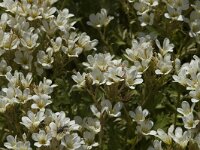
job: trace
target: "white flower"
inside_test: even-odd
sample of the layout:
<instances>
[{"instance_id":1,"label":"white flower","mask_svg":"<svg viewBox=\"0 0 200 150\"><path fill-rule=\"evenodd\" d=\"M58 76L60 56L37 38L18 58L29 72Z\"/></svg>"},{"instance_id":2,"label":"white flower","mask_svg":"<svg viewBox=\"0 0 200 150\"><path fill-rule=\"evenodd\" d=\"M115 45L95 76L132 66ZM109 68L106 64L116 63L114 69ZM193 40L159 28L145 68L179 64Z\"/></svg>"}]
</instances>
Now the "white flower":
<instances>
[{"instance_id":1,"label":"white flower","mask_svg":"<svg viewBox=\"0 0 200 150\"><path fill-rule=\"evenodd\" d=\"M43 23L42 30L44 30L48 35L53 36L57 29L58 29L53 19L49 20L51 21L43 20L42 21L42 25Z\"/></svg>"},{"instance_id":2,"label":"white flower","mask_svg":"<svg viewBox=\"0 0 200 150\"><path fill-rule=\"evenodd\" d=\"M85 82L86 82L85 78L87 74L85 73L84 72L81 76L80 72L77 72L76 75L72 75L72 79L78 84L74 86L77 86L75 87L81 88L85 86Z\"/></svg>"},{"instance_id":3,"label":"white flower","mask_svg":"<svg viewBox=\"0 0 200 150\"><path fill-rule=\"evenodd\" d=\"M133 68L127 69L125 75L125 82L128 87L132 89L135 89L135 85L141 84L143 82L143 78L142 80L140 73L139 75L135 67Z\"/></svg>"},{"instance_id":4,"label":"white flower","mask_svg":"<svg viewBox=\"0 0 200 150\"><path fill-rule=\"evenodd\" d=\"M51 44L53 48L54 53L55 52L58 52L60 49L62 45L62 38L61 37L57 37L54 42L53 38L51 41Z\"/></svg>"},{"instance_id":5,"label":"white flower","mask_svg":"<svg viewBox=\"0 0 200 150\"><path fill-rule=\"evenodd\" d=\"M144 3L139 2L135 2L134 5L134 7L137 11L137 15L142 15L148 12L150 9L148 5Z\"/></svg>"},{"instance_id":6,"label":"white flower","mask_svg":"<svg viewBox=\"0 0 200 150\"><path fill-rule=\"evenodd\" d=\"M125 72L123 71L122 67L109 67L106 73L105 72L105 77L107 81L106 82L107 85L111 85L111 84L119 82L124 80L123 77Z\"/></svg>"},{"instance_id":7,"label":"white flower","mask_svg":"<svg viewBox=\"0 0 200 150\"><path fill-rule=\"evenodd\" d=\"M83 50L88 51L93 49L96 50L95 46L98 44L98 40L96 40L96 39L91 41L89 36L84 32L85 33L82 33L80 34L78 39L77 44L79 47L83 48Z\"/></svg>"},{"instance_id":8,"label":"white flower","mask_svg":"<svg viewBox=\"0 0 200 150\"><path fill-rule=\"evenodd\" d=\"M154 13L149 13L151 14L145 13L144 13L138 18L141 23L141 26L153 25L154 17Z\"/></svg>"},{"instance_id":9,"label":"white flower","mask_svg":"<svg viewBox=\"0 0 200 150\"><path fill-rule=\"evenodd\" d=\"M190 104L186 101L183 101L181 105L183 107L181 108L177 108L177 111L183 115L184 116L186 116L193 113L193 109L194 109L195 104L194 102L190 108Z\"/></svg>"},{"instance_id":10,"label":"white flower","mask_svg":"<svg viewBox=\"0 0 200 150\"><path fill-rule=\"evenodd\" d=\"M19 102L23 104L30 100L31 99L30 90L31 89L27 88L22 91L21 90L17 88L18 89L15 89L16 94L18 101Z\"/></svg>"},{"instance_id":11,"label":"white flower","mask_svg":"<svg viewBox=\"0 0 200 150\"><path fill-rule=\"evenodd\" d=\"M35 114L31 111L28 111L27 114L28 117L24 116L22 118L22 122L19 122L29 129L33 131L38 127L41 122L45 119L44 112L42 111L37 112L37 114Z\"/></svg>"},{"instance_id":12,"label":"white flower","mask_svg":"<svg viewBox=\"0 0 200 150\"><path fill-rule=\"evenodd\" d=\"M17 87L29 88L30 85L32 81L32 74L30 73L29 72L26 76L26 78L23 73L19 72L17 70L13 73L15 74L13 76L9 71L6 75L6 79L9 81L8 86L10 87L14 87L19 88Z\"/></svg>"},{"instance_id":13,"label":"white flower","mask_svg":"<svg viewBox=\"0 0 200 150\"><path fill-rule=\"evenodd\" d=\"M139 41L135 39L132 40L132 45L131 49L127 48L125 52L126 52L125 57L127 57L130 61L134 62L134 64L139 72L141 72L145 71L148 67L151 60L153 56L153 48L151 43L152 42L143 37L142 36L139 40Z\"/></svg>"},{"instance_id":14,"label":"white flower","mask_svg":"<svg viewBox=\"0 0 200 150\"><path fill-rule=\"evenodd\" d=\"M197 124L198 126L199 120L194 120L194 117L192 113L190 114L186 115L188 116L183 116L182 118L184 125L185 128L188 129L196 128Z\"/></svg>"},{"instance_id":15,"label":"white flower","mask_svg":"<svg viewBox=\"0 0 200 150\"><path fill-rule=\"evenodd\" d=\"M97 147L99 144L93 140L95 140L95 134L92 132L85 131L83 134L84 141L85 143L83 147L85 147L87 149L92 149L93 147Z\"/></svg>"},{"instance_id":16,"label":"white flower","mask_svg":"<svg viewBox=\"0 0 200 150\"><path fill-rule=\"evenodd\" d=\"M1 27L4 32L5 30L7 25L8 17L9 19L8 15L9 16L7 13L3 13L1 16L0 23L0 27Z\"/></svg>"},{"instance_id":17,"label":"white flower","mask_svg":"<svg viewBox=\"0 0 200 150\"><path fill-rule=\"evenodd\" d=\"M4 2L0 3L0 7L2 7L6 8L6 10L11 12L14 13L16 12L17 6L17 1L9 0L4 0L2 1Z\"/></svg>"},{"instance_id":18,"label":"white flower","mask_svg":"<svg viewBox=\"0 0 200 150\"><path fill-rule=\"evenodd\" d=\"M100 118L102 113L104 112L100 112L95 105L90 105L90 109L94 115L98 118Z\"/></svg>"},{"instance_id":19,"label":"white flower","mask_svg":"<svg viewBox=\"0 0 200 150\"><path fill-rule=\"evenodd\" d=\"M165 13L164 16L169 19L180 21L183 21L184 20L184 16L181 15L181 10L176 10L176 9L169 6L167 7L168 13Z\"/></svg>"},{"instance_id":20,"label":"white flower","mask_svg":"<svg viewBox=\"0 0 200 150\"><path fill-rule=\"evenodd\" d=\"M29 8L28 13L29 17L27 18L30 22L31 21L38 19L41 19L42 18L41 13L41 9L36 6L37 5L32 5L30 9Z\"/></svg>"},{"instance_id":21,"label":"white flower","mask_svg":"<svg viewBox=\"0 0 200 150\"><path fill-rule=\"evenodd\" d=\"M6 95L2 98L5 100L10 104L18 103L18 101L16 97L16 93L15 90L17 90L13 87L9 87L7 88L3 88L2 90Z\"/></svg>"},{"instance_id":22,"label":"white flower","mask_svg":"<svg viewBox=\"0 0 200 150\"><path fill-rule=\"evenodd\" d=\"M200 148L200 133L198 133L194 139L197 144L198 144L198 148Z\"/></svg>"},{"instance_id":23,"label":"white flower","mask_svg":"<svg viewBox=\"0 0 200 150\"><path fill-rule=\"evenodd\" d=\"M4 113L6 111L6 107L10 104L6 99L1 99L0 102L0 113Z\"/></svg>"},{"instance_id":24,"label":"white flower","mask_svg":"<svg viewBox=\"0 0 200 150\"><path fill-rule=\"evenodd\" d=\"M142 122L146 119L145 118L149 113L147 109L142 110L142 107L140 106L138 106L135 111L136 112L130 111L129 114L131 117L132 119L133 117L133 121L136 121L138 123Z\"/></svg>"},{"instance_id":25,"label":"white flower","mask_svg":"<svg viewBox=\"0 0 200 150\"><path fill-rule=\"evenodd\" d=\"M99 28L103 26L107 26L112 19L113 19L115 18L111 16L107 16L107 10L105 9L101 9L101 12L96 14L95 16L95 14L91 14L89 17L89 21L86 23L89 25L96 28Z\"/></svg>"},{"instance_id":26,"label":"white flower","mask_svg":"<svg viewBox=\"0 0 200 150\"><path fill-rule=\"evenodd\" d=\"M189 33L190 37L197 37L200 33L200 19L195 19L194 21L190 21L189 26L190 24L190 29L191 29Z\"/></svg>"},{"instance_id":27,"label":"white flower","mask_svg":"<svg viewBox=\"0 0 200 150\"><path fill-rule=\"evenodd\" d=\"M7 72L9 72L13 69L11 67L7 65L7 63L3 58L0 63L0 76L5 76Z\"/></svg>"},{"instance_id":28,"label":"white flower","mask_svg":"<svg viewBox=\"0 0 200 150\"><path fill-rule=\"evenodd\" d=\"M159 75L159 74L163 74L165 75L170 73L170 72L173 68L171 59L171 55L170 54L166 54L164 57L160 54L158 52L158 57L157 68L159 68L155 70L155 73Z\"/></svg>"},{"instance_id":29,"label":"white flower","mask_svg":"<svg viewBox=\"0 0 200 150\"><path fill-rule=\"evenodd\" d=\"M62 139L61 144L63 146L67 149L70 150L75 150L79 148L83 142L80 137L79 137L77 133L72 133L74 134L70 134L64 135L66 136Z\"/></svg>"},{"instance_id":30,"label":"white flower","mask_svg":"<svg viewBox=\"0 0 200 150\"><path fill-rule=\"evenodd\" d=\"M26 142L18 141L20 142L17 142L16 146L16 150L32 150L31 145L32 144L28 141L24 141Z\"/></svg>"},{"instance_id":31,"label":"white flower","mask_svg":"<svg viewBox=\"0 0 200 150\"><path fill-rule=\"evenodd\" d=\"M87 117L83 119L83 126L89 130L95 133L99 133L101 129L101 125L99 120L96 118Z\"/></svg>"},{"instance_id":32,"label":"white flower","mask_svg":"<svg viewBox=\"0 0 200 150\"><path fill-rule=\"evenodd\" d=\"M149 120L145 120L141 122L140 121L140 125L139 123L137 127L136 126L137 131L135 132L143 134L144 135L156 135L156 131L150 129L152 128L154 124L153 121Z\"/></svg>"},{"instance_id":33,"label":"white flower","mask_svg":"<svg viewBox=\"0 0 200 150\"><path fill-rule=\"evenodd\" d=\"M161 47L161 45L159 41L159 40L156 39L156 44L160 51L160 52L163 56L169 52L173 52L174 44L170 44L170 42L168 38L165 38L163 42L163 47Z\"/></svg>"},{"instance_id":34,"label":"white flower","mask_svg":"<svg viewBox=\"0 0 200 150\"><path fill-rule=\"evenodd\" d=\"M160 3L157 2L160 0L140 0L140 2L144 3L152 7L156 6Z\"/></svg>"},{"instance_id":35,"label":"white flower","mask_svg":"<svg viewBox=\"0 0 200 150\"><path fill-rule=\"evenodd\" d=\"M53 87L54 89L57 85L56 84L52 84L52 80L48 79L47 80L44 76L43 81L42 83L41 80L39 84L35 89L34 87L34 92L38 95L42 94L40 95L44 94L48 95L52 93L53 91Z\"/></svg>"},{"instance_id":36,"label":"white flower","mask_svg":"<svg viewBox=\"0 0 200 150\"><path fill-rule=\"evenodd\" d=\"M50 144L50 142L52 138L50 133L47 133L43 130L39 130L39 133L33 133L32 135L32 139L37 142L34 143L34 144L36 147L47 146L51 145Z\"/></svg>"},{"instance_id":37,"label":"white flower","mask_svg":"<svg viewBox=\"0 0 200 150\"><path fill-rule=\"evenodd\" d=\"M38 34L34 33L36 34L34 34L30 32L24 32L24 34L22 36L21 40L21 44L25 47L29 49L32 49L38 46L40 44L38 43L37 42L38 38Z\"/></svg>"},{"instance_id":38,"label":"white flower","mask_svg":"<svg viewBox=\"0 0 200 150\"><path fill-rule=\"evenodd\" d=\"M187 0L174 0L174 2L173 7L179 10L187 10L189 7L189 1Z\"/></svg>"},{"instance_id":39,"label":"white flower","mask_svg":"<svg viewBox=\"0 0 200 150\"><path fill-rule=\"evenodd\" d=\"M65 32L69 30L69 29L74 27L72 26L76 23L74 22L69 21L70 18L74 16L74 15L69 13L69 10L65 8L66 9L62 9L64 10L58 12L58 15L55 21L55 23L61 31Z\"/></svg>"},{"instance_id":40,"label":"white flower","mask_svg":"<svg viewBox=\"0 0 200 150\"><path fill-rule=\"evenodd\" d=\"M4 143L4 146L9 149L16 149L17 140L17 136L13 137L12 135L8 135L6 138L7 142Z\"/></svg>"},{"instance_id":41,"label":"white flower","mask_svg":"<svg viewBox=\"0 0 200 150\"><path fill-rule=\"evenodd\" d=\"M18 39L17 35L16 35L13 33L4 33L2 43L1 43L3 47L3 49L8 50L12 50L17 48L20 43L19 39Z\"/></svg>"},{"instance_id":42,"label":"white flower","mask_svg":"<svg viewBox=\"0 0 200 150\"><path fill-rule=\"evenodd\" d=\"M57 10L56 7L44 7L46 8L41 8L41 10L42 18L47 19L54 18L54 14Z\"/></svg>"},{"instance_id":43,"label":"white flower","mask_svg":"<svg viewBox=\"0 0 200 150\"><path fill-rule=\"evenodd\" d=\"M162 142L157 140L154 140L153 145L153 147L150 147L146 150L163 150L161 143L162 145Z\"/></svg>"},{"instance_id":44,"label":"white flower","mask_svg":"<svg viewBox=\"0 0 200 150\"><path fill-rule=\"evenodd\" d=\"M19 64L26 70L31 69L31 65L33 58L32 54L26 51L25 52L21 51L16 51L15 53L15 57L14 61L18 64Z\"/></svg>"},{"instance_id":45,"label":"white flower","mask_svg":"<svg viewBox=\"0 0 200 150\"><path fill-rule=\"evenodd\" d=\"M88 63L83 62L85 63L82 64L89 68L90 69L98 68L99 69L103 72L105 72L108 68L109 65L111 65L113 57L115 57L110 54L111 53L107 53L105 54L100 53L98 54L93 55L95 56L89 55L87 57Z\"/></svg>"},{"instance_id":46,"label":"white flower","mask_svg":"<svg viewBox=\"0 0 200 150\"><path fill-rule=\"evenodd\" d=\"M158 128L157 133L155 136L162 140L163 142L169 145L171 145L172 141L172 138L161 129L159 129ZM169 133L169 130L168 131Z\"/></svg>"},{"instance_id":47,"label":"white flower","mask_svg":"<svg viewBox=\"0 0 200 150\"><path fill-rule=\"evenodd\" d=\"M61 49L66 55L67 53L68 57L77 57L82 53L83 49L82 48L77 46L75 42L76 41L68 41L68 47L64 46L63 45Z\"/></svg>"},{"instance_id":48,"label":"white flower","mask_svg":"<svg viewBox=\"0 0 200 150\"><path fill-rule=\"evenodd\" d=\"M45 107L52 103L52 101L48 99L52 98L51 97L45 94L41 94L43 95L36 95L32 96L32 98L34 101L34 102L31 106L32 109L39 109L41 111L45 111Z\"/></svg>"},{"instance_id":49,"label":"white flower","mask_svg":"<svg viewBox=\"0 0 200 150\"><path fill-rule=\"evenodd\" d=\"M39 51L37 55L37 62L42 65L45 69L51 69L52 68L52 64L54 61L54 57L52 56L53 54L53 49L52 48L48 48L47 50L47 54L43 51Z\"/></svg>"},{"instance_id":50,"label":"white flower","mask_svg":"<svg viewBox=\"0 0 200 150\"><path fill-rule=\"evenodd\" d=\"M185 148L187 145L191 137L191 134L189 130L184 132L183 131L181 127L177 127L175 130L175 134L173 133L174 131L174 125L171 125L168 131L169 136L171 136L173 140L183 148Z\"/></svg>"},{"instance_id":51,"label":"white flower","mask_svg":"<svg viewBox=\"0 0 200 150\"><path fill-rule=\"evenodd\" d=\"M178 75L174 75L172 76L174 80L174 82L178 82L180 84L184 86L186 86L188 82L188 78L185 76L187 76L186 72L187 74L187 70L183 68L179 71Z\"/></svg>"},{"instance_id":52,"label":"white flower","mask_svg":"<svg viewBox=\"0 0 200 150\"><path fill-rule=\"evenodd\" d=\"M49 124L50 130L52 137L54 137L58 140L61 140L66 133L69 133L74 130L78 130L79 129L79 125L75 124L75 121L73 120L70 121L70 118L66 117L65 113L63 112L58 112L52 115L52 122Z\"/></svg>"},{"instance_id":53,"label":"white flower","mask_svg":"<svg viewBox=\"0 0 200 150\"><path fill-rule=\"evenodd\" d=\"M122 109L123 103L121 102L117 102L112 108L112 105L110 101L108 100L102 100L101 105L102 109L101 112L103 113L105 110L107 112L109 116L114 117L119 117L121 114L120 110Z\"/></svg>"},{"instance_id":54,"label":"white flower","mask_svg":"<svg viewBox=\"0 0 200 150\"><path fill-rule=\"evenodd\" d=\"M100 84L104 84L106 80L105 79L104 75L103 74L99 69L95 68L95 70L94 68L90 74L93 81L93 84L98 84L96 85Z\"/></svg>"},{"instance_id":55,"label":"white flower","mask_svg":"<svg viewBox=\"0 0 200 150\"><path fill-rule=\"evenodd\" d=\"M8 26L12 28L18 33L19 33L20 36L23 36L25 32L32 33L34 29L34 27L30 27L30 25L28 21L27 21L25 17L20 16L16 15L15 17L9 16L9 20L7 22Z\"/></svg>"},{"instance_id":56,"label":"white flower","mask_svg":"<svg viewBox=\"0 0 200 150\"><path fill-rule=\"evenodd\" d=\"M199 88L200 86L196 86L198 87L195 87L195 89L189 92L189 95L193 98L190 100L194 103L198 102L200 99L200 89Z\"/></svg>"}]
</instances>

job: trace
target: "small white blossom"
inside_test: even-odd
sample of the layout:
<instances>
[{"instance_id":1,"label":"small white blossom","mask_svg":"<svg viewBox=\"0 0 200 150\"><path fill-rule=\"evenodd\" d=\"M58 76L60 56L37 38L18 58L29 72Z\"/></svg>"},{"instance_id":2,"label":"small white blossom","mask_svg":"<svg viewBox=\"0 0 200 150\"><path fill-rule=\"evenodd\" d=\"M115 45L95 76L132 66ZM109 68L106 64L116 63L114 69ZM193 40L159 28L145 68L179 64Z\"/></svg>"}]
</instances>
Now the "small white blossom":
<instances>
[{"instance_id":1,"label":"small white blossom","mask_svg":"<svg viewBox=\"0 0 200 150\"><path fill-rule=\"evenodd\" d=\"M142 80L141 76L137 71L135 67L133 68L127 69L126 73L125 74L125 82L127 86L131 89L135 89L135 85L141 84L143 82L143 78Z\"/></svg>"},{"instance_id":2,"label":"small white blossom","mask_svg":"<svg viewBox=\"0 0 200 150\"><path fill-rule=\"evenodd\" d=\"M93 147L97 147L99 144L93 140L95 140L95 134L92 132L85 131L83 134L83 138L85 143L83 147L85 147L87 149L92 149Z\"/></svg>"},{"instance_id":3,"label":"small white blossom","mask_svg":"<svg viewBox=\"0 0 200 150\"><path fill-rule=\"evenodd\" d=\"M52 68L52 64L54 61L54 57L52 56L53 54L53 49L52 48L48 48L47 50L47 54L43 51L39 51L37 55L37 59L38 63L42 65L45 69L51 69Z\"/></svg>"},{"instance_id":4,"label":"small white blossom","mask_svg":"<svg viewBox=\"0 0 200 150\"><path fill-rule=\"evenodd\" d=\"M61 37L57 37L54 42L53 38L51 41L51 44L53 48L54 53L55 52L58 52L60 49L62 45L62 38Z\"/></svg>"},{"instance_id":5,"label":"small white blossom","mask_svg":"<svg viewBox=\"0 0 200 150\"><path fill-rule=\"evenodd\" d=\"M1 99L0 102L0 113L4 113L6 111L6 107L11 104L5 99Z\"/></svg>"},{"instance_id":6,"label":"small white blossom","mask_svg":"<svg viewBox=\"0 0 200 150\"><path fill-rule=\"evenodd\" d=\"M13 137L12 135L8 135L6 138L7 142L4 143L4 146L9 149L16 149L17 140L17 136Z\"/></svg>"},{"instance_id":7,"label":"small white blossom","mask_svg":"<svg viewBox=\"0 0 200 150\"><path fill-rule=\"evenodd\" d=\"M151 14L145 13L144 13L138 18L141 24L141 26L153 25L154 17L154 13L149 13Z\"/></svg>"},{"instance_id":8,"label":"small white blossom","mask_svg":"<svg viewBox=\"0 0 200 150\"><path fill-rule=\"evenodd\" d=\"M43 20L42 21L43 27L42 25L42 30L44 30L48 35L53 36L54 34L57 30L58 29L53 19L49 21Z\"/></svg>"},{"instance_id":9,"label":"small white blossom","mask_svg":"<svg viewBox=\"0 0 200 150\"><path fill-rule=\"evenodd\" d=\"M177 111L183 115L184 116L186 116L193 113L193 108L194 110L195 103L191 104L193 105L191 107L190 105L187 101L183 101L181 105L183 107L181 108L177 108Z\"/></svg>"},{"instance_id":10,"label":"small white blossom","mask_svg":"<svg viewBox=\"0 0 200 150\"><path fill-rule=\"evenodd\" d=\"M39 125L45 118L44 113L43 111L40 111L35 114L31 111L28 111L27 113L27 117L25 116L22 117L22 122L19 122L22 124L26 127L31 130L35 130Z\"/></svg>"},{"instance_id":11,"label":"small white blossom","mask_svg":"<svg viewBox=\"0 0 200 150\"><path fill-rule=\"evenodd\" d=\"M172 138L166 133L161 129L159 129L158 128L157 133L155 136L162 140L163 142L169 145L171 145L172 141ZM169 130L168 131L169 133Z\"/></svg>"},{"instance_id":12,"label":"small white blossom","mask_svg":"<svg viewBox=\"0 0 200 150\"><path fill-rule=\"evenodd\" d=\"M39 133L33 133L32 135L32 139L37 142L34 143L34 144L36 147L47 146L51 145L50 144L50 142L52 138L50 133L47 133L43 130L39 130Z\"/></svg>"},{"instance_id":13,"label":"small white blossom","mask_svg":"<svg viewBox=\"0 0 200 150\"><path fill-rule=\"evenodd\" d=\"M169 54L167 54L163 57L162 55L158 54L158 58L157 67L158 69L155 70L155 73L159 75L160 74L164 74L165 75L170 73L170 72L173 68L171 59L171 55Z\"/></svg>"},{"instance_id":14,"label":"small white blossom","mask_svg":"<svg viewBox=\"0 0 200 150\"><path fill-rule=\"evenodd\" d=\"M142 15L148 12L150 9L148 5L144 3L140 2L135 2L134 5L134 7L137 11L137 15Z\"/></svg>"},{"instance_id":15,"label":"small white blossom","mask_svg":"<svg viewBox=\"0 0 200 150\"><path fill-rule=\"evenodd\" d=\"M198 133L194 139L197 144L198 144L198 148L200 148L200 133Z\"/></svg>"},{"instance_id":16,"label":"small white blossom","mask_svg":"<svg viewBox=\"0 0 200 150\"><path fill-rule=\"evenodd\" d=\"M39 95L42 94L40 95L44 94L48 95L52 93L54 88L58 86L56 84L52 84L52 80L48 79L47 80L44 76L43 81L44 82L40 81L39 85L35 88L34 87L34 92L38 95Z\"/></svg>"},{"instance_id":17,"label":"small white blossom","mask_svg":"<svg viewBox=\"0 0 200 150\"><path fill-rule=\"evenodd\" d=\"M87 117L83 119L83 126L89 130L95 133L99 133L101 129L101 125L99 120L96 118Z\"/></svg>"},{"instance_id":18,"label":"small white blossom","mask_svg":"<svg viewBox=\"0 0 200 150\"><path fill-rule=\"evenodd\" d=\"M134 121L136 121L138 123L142 122L146 119L145 118L149 113L147 109L142 110L142 108L143 107L139 106L135 109L135 112L131 111L130 110L129 114L133 120Z\"/></svg>"},{"instance_id":19,"label":"small white blossom","mask_svg":"<svg viewBox=\"0 0 200 150\"><path fill-rule=\"evenodd\" d=\"M45 107L52 103L52 101L48 99L50 99L50 96L46 95L47 94L43 94L41 95L36 95L32 96L32 98L34 101L34 102L31 106L32 109L39 109L41 111L45 111Z\"/></svg>"},{"instance_id":20,"label":"small white blossom","mask_svg":"<svg viewBox=\"0 0 200 150\"><path fill-rule=\"evenodd\" d=\"M52 114L52 122L49 124L50 130L52 137L54 137L58 140L61 140L65 134L69 133L74 130L78 130L79 129L79 125L75 124L75 121L74 120L70 120L70 118L66 117L65 113L63 112L58 112L54 114Z\"/></svg>"},{"instance_id":21,"label":"small white blossom","mask_svg":"<svg viewBox=\"0 0 200 150\"><path fill-rule=\"evenodd\" d=\"M17 98L18 102L22 103L23 104L30 100L31 99L30 90L31 89L27 88L22 91L21 90L17 88L15 91Z\"/></svg>"},{"instance_id":22,"label":"small white blossom","mask_svg":"<svg viewBox=\"0 0 200 150\"><path fill-rule=\"evenodd\" d=\"M3 40L2 40L0 45L4 46L3 47L3 49L8 50L13 50L17 48L20 43L19 39L18 39L17 35L16 35L13 33L4 33L3 38Z\"/></svg>"},{"instance_id":23,"label":"small white blossom","mask_svg":"<svg viewBox=\"0 0 200 150\"><path fill-rule=\"evenodd\" d=\"M19 64L26 70L31 69L31 65L33 58L32 54L26 51L25 52L21 51L16 51L15 53L15 57L14 61L18 64Z\"/></svg>"},{"instance_id":24,"label":"small white blossom","mask_svg":"<svg viewBox=\"0 0 200 150\"><path fill-rule=\"evenodd\" d=\"M181 127L177 127L175 130L175 134L173 133L174 131L174 125L171 125L168 131L169 136L171 136L173 140L183 148L185 148L187 145L191 137L191 135L190 131L185 131L184 133Z\"/></svg>"},{"instance_id":25,"label":"small white blossom","mask_svg":"<svg viewBox=\"0 0 200 150\"><path fill-rule=\"evenodd\" d=\"M90 74L91 77L93 81L93 84L98 84L96 85L100 84L104 84L106 80L105 79L104 75L103 74L99 69L95 68L95 70L94 68Z\"/></svg>"},{"instance_id":26,"label":"small white blossom","mask_svg":"<svg viewBox=\"0 0 200 150\"><path fill-rule=\"evenodd\" d=\"M121 114L120 110L122 109L123 103L121 102L116 103L112 108L112 106L111 102L108 100L103 100L101 103L102 111L101 109L102 114L105 110L111 117L119 117Z\"/></svg>"},{"instance_id":27,"label":"small white blossom","mask_svg":"<svg viewBox=\"0 0 200 150\"><path fill-rule=\"evenodd\" d=\"M185 128L188 129L196 128L197 124L198 126L199 120L194 120L194 117L192 113L186 116L183 116L182 118L184 125Z\"/></svg>"},{"instance_id":28,"label":"small white blossom","mask_svg":"<svg viewBox=\"0 0 200 150\"><path fill-rule=\"evenodd\" d=\"M74 134L70 134L64 135L66 136L62 139L61 144L63 146L69 150L75 150L79 148L83 142L80 137L79 137L77 133L72 133Z\"/></svg>"},{"instance_id":29,"label":"small white blossom","mask_svg":"<svg viewBox=\"0 0 200 150\"><path fill-rule=\"evenodd\" d=\"M95 16L95 14L91 14L89 17L89 21L86 23L89 25L96 28L99 28L103 26L107 26L108 25L110 21L114 19L115 18L111 16L107 16L107 10L105 9L101 9L101 12L96 14Z\"/></svg>"},{"instance_id":30,"label":"small white blossom","mask_svg":"<svg viewBox=\"0 0 200 150\"><path fill-rule=\"evenodd\" d=\"M13 69L11 67L7 65L7 62L3 59L2 61L1 59L0 66L0 76L2 76L7 75L5 74L9 72Z\"/></svg>"},{"instance_id":31,"label":"small white blossom","mask_svg":"<svg viewBox=\"0 0 200 150\"><path fill-rule=\"evenodd\" d=\"M153 121L149 120L145 120L141 122L140 121L140 125L139 123L137 127L136 126L137 131L135 132L140 133L144 135L156 135L156 131L152 130L151 130L154 124Z\"/></svg>"},{"instance_id":32,"label":"small white blossom","mask_svg":"<svg viewBox=\"0 0 200 150\"><path fill-rule=\"evenodd\" d=\"M165 38L163 42L163 47L161 47L161 45L159 41L159 40L156 39L156 44L159 49L160 52L163 56L169 52L173 52L174 44L170 44L170 42L168 38Z\"/></svg>"},{"instance_id":33,"label":"small white blossom","mask_svg":"<svg viewBox=\"0 0 200 150\"><path fill-rule=\"evenodd\" d=\"M162 145L162 142L157 140L154 140L153 145L153 147L150 147L146 150L163 150L161 143Z\"/></svg>"},{"instance_id":34,"label":"small white blossom","mask_svg":"<svg viewBox=\"0 0 200 150\"><path fill-rule=\"evenodd\" d=\"M30 22L31 21L38 19L41 19L42 18L41 13L41 9L36 6L37 5L32 5L30 9L29 8L28 13L29 17L27 18Z\"/></svg>"},{"instance_id":35,"label":"small white blossom","mask_svg":"<svg viewBox=\"0 0 200 150\"><path fill-rule=\"evenodd\" d=\"M176 10L176 9L169 6L167 7L168 13L165 13L164 16L169 19L180 21L183 21L184 20L184 16L181 15L181 10Z\"/></svg>"},{"instance_id":36,"label":"small white blossom","mask_svg":"<svg viewBox=\"0 0 200 150\"><path fill-rule=\"evenodd\" d=\"M40 44L38 43L37 42L38 38L38 34L35 33L35 34L29 32L25 32L22 36L21 40L21 44L25 47L29 49L32 49L38 46Z\"/></svg>"},{"instance_id":37,"label":"small white blossom","mask_svg":"<svg viewBox=\"0 0 200 150\"><path fill-rule=\"evenodd\" d=\"M158 5L159 4L158 1L160 0L140 0L140 2L144 3L152 7L154 7Z\"/></svg>"},{"instance_id":38,"label":"small white blossom","mask_svg":"<svg viewBox=\"0 0 200 150\"><path fill-rule=\"evenodd\" d=\"M74 85L79 88L81 88L85 86L85 82L86 82L85 78L87 74L85 73L84 72L81 76L80 72L77 72L76 75L72 75L72 79L78 84Z\"/></svg>"}]
</instances>

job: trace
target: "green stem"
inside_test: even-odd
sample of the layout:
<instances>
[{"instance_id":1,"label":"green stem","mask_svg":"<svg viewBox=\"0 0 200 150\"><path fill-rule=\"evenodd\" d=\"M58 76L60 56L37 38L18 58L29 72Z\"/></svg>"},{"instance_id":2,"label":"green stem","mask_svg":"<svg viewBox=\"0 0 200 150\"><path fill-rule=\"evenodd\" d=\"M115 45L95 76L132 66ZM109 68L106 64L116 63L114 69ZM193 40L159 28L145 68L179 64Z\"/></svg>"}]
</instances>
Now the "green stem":
<instances>
[{"instance_id":1,"label":"green stem","mask_svg":"<svg viewBox=\"0 0 200 150\"><path fill-rule=\"evenodd\" d=\"M113 49L112 48L108 42L105 37L105 28L103 34L102 32L99 28L98 30L99 34L102 41L106 46L111 54L112 52L113 54Z\"/></svg>"},{"instance_id":2,"label":"green stem","mask_svg":"<svg viewBox=\"0 0 200 150\"><path fill-rule=\"evenodd\" d=\"M176 110L178 106L180 101L180 92L178 92L178 95L176 105ZM177 117L177 111L175 113L174 124L176 127Z\"/></svg>"}]
</instances>

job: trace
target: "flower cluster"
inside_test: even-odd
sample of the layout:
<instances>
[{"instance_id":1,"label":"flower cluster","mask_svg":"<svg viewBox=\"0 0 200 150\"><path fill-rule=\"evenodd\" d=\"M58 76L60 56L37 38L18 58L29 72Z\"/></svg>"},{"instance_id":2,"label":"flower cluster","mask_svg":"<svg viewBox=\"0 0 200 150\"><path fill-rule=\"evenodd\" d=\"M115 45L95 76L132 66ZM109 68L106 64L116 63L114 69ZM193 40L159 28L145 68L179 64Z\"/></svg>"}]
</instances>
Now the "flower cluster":
<instances>
[{"instance_id":1,"label":"flower cluster","mask_svg":"<svg viewBox=\"0 0 200 150\"><path fill-rule=\"evenodd\" d=\"M159 4L159 1L157 0L139 0L139 2L135 2L134 5L134 7L137 11L137 15L141 16L137 18L140 22L141 26L143 26L152 25L154 21L154 13L155 9L154 11L155 7Z\"/></svg>"},{"instance_id":2,"label":"flower cluster","mask_svg":"<svg viewBox=\"0 0 200 150\"><path fill-rule=\"evenodd\" d=\"M72 19L74 15L69 13L69 9L58 10L52 6L56 1L47 1L49 0L41 1L37 0L33 1L22 1L4 0L0 5L2 7L6 9L7 13L3 13L1 16L0 32L1 36L1 45L0 43L1 50L0 54L5 56L8 51L13 50L14 56L14 62L22 67L23 69L31 71L36 71L40 75L43 73L43 69L51 69L56 61L54 57L58 55L64 60L64 53L69 57L77 57L84 51L88 51L94 49L98 42L97 40L90 40L90 37L85 33L78 33L75 29L74 24L77 22ZM43 39L43 42L38 42Z\"/></svg>"},{"instance_id":3,"label":"flower cluster","mask_svg":"<svg viewBox=\"0 0 200 150\"><path fill-rule=\"evenodd\" d=\"M97 54L93 55L95 56L89 55L87 57L88 62L84 62L83 65L87 67L87 69L91 72L87 73L83 73L81 76L80 72L77 72L77 74L72 76L73 80L77 83L76 87L81 87L85 86L86 80L91 80L93 85L94 84L99 85L105 84L106 85L111 85L115 83L121 82L123 81L129 88L134 89L136 84L141 84L143 81L135 66L131 67L128 67L128 62L126 61L122 61L122 59L113 59L114 56L113 56L109 53L104 54L101 53Z\"/></svg>"}]
</instances>

